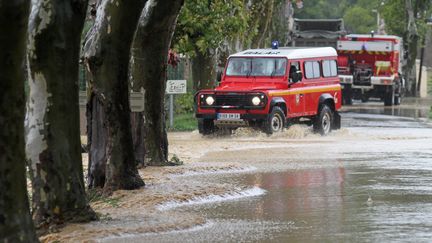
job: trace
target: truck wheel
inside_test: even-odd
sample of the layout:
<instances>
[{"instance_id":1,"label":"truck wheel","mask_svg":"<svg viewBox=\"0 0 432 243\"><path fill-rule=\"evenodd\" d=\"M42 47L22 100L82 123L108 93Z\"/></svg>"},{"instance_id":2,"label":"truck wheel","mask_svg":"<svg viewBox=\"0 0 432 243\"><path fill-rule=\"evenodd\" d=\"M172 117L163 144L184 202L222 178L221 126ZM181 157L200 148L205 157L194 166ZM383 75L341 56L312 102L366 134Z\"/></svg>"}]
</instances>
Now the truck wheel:
<instances>
[{"instance_id":1,"label":"truck wheel","mask_svg":"<svg viewBox=\"0 0 432 243\"><path fill-rule=\"evenodd\" d=\"M276 106L274 106L266 122L264 122L263 127L264 125L263 130L266 134L270 135L274 133L280 132L283 130L285 123L285 117L284 113L280 107Z\"/></svg>"},{"instance_id":2,"label":"truck wheel","mask_svg":"<svg viewBox=\"0 0 432 243\"><path fill-rule=\"evenodd\" d=\"M386 91L384 98L384 105L387 106L392 106L394 101L394 97L395 97L393 88L390 88L392 89Z\"/></svg>"},{"instance_id":3,"label":"truck wheel","mask_svg":"<svg viewBox=\"0 0 432 243\"><path fill-rule=\"evenodd\" d=\"M400 105L401 101L400 93L399 95L395 95L394 100L394 105Z\"/></svg>"},{"instance_id":4,"label":"truck wheel","mask_svg":"<svg viewBox=\"0 0 432 243\"><path fill-rule=\"evenodd\" d=\"M214 123L212 119L205 119L199 118L198 121L198 127L199 133L205 135L209 135L214 133L215 129Z\"/></svg>"},{"instance_id":5,"label":"truck wheel","mask_svg":"<svg viewBox=\"0 0 432 243\"><path fill-rule=\"evenodd\" d=\"M394 105L400 105L401 101L402 91L401 82L399 81L397 82L396 83L396 90L394 96Z\"/></svg>"},{"instance_id":6,"label":"truck wheel","mask_svg":"<svg viewBox=\"0 0 432 243\"><path fill-rule=\"evenodd\" d=\"M331 109L326 104L322 104L324 105L321 105L320 109L315 119L313 126L314 131L324 136L328 134L332 130L333 118L333 113Z\"/></svg>"},{"instance_id":7,"label":"truck wheel","mask_svg":"<svg viewBox=\"0 0 432 243\"><path fill-rule=\"evenodd\" d=\"M349 87L347 86L344 90L343 88L342 95L342 99L343 105L352 105L353 101L352 100L352 92L351 87Z\"/></svg>"}]
</instances>

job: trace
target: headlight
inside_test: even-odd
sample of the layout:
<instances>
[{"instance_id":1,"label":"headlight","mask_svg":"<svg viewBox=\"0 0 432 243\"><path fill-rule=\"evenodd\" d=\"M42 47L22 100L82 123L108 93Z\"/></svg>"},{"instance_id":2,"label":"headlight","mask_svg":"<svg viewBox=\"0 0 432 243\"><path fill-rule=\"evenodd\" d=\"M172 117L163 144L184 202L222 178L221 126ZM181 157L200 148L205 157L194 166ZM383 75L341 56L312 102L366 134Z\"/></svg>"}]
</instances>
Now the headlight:
<instances>
[{"instance_id":1,"label":"headlight","mask_svg":"<svg viewBox=\"0 0 432 243\"><path fill-rule=\"evenodd\" d=\"M252 100L252 104L256 106L257 106L261 103L261 99L260 98L256 96L257 97L253 97Z\"/></svg>"},{"instance_id":2,"label":"headlight","mask_svg":"<svg viewBox=\"0 0 432 243\"><path fill-rule=\"evenodd\" d=\"M211 106L212 105L214 104L215 100L212 96L208 96L205 100L207 105Z\"/></svg>"}]
</instances>

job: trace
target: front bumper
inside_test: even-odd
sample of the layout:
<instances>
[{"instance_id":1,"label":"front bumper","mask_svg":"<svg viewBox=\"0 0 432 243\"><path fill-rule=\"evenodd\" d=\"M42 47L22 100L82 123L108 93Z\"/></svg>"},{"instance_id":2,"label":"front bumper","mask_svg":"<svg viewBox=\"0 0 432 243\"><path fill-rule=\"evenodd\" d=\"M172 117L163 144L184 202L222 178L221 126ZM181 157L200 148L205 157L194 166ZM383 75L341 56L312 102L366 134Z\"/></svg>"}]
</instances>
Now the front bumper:
<instances>
[{"instance_id":1,"label":"front bumper","mask_svg":"<svg viewBox=\"0 0 432 243\"><path fill-rule=\"evenodd\" d=\"M268 118L268 115L266 114L251 114L247 113L245 114L240 114L240 119L245 120L264 120ZM217 113L212 113L210 114L196 114L196 118L209 119L216 120L217 118Z\"/></svg>"},{"instance_id":2,"label":"front bumper","mask_svg":"<svg viewBox=\"0 0 432 243\"><path fill-rule=\"evenodd\" d=\"M371 79L371 84L369 85L355 85L353 81L353 76L351 75L339 75L340 81L342 88L349 87L353 88L354 89L363 89L367 90L374 89L374 86L392 86L394 83L395 77L394 75L390 76L372 76Z\"/></svg>"}]
</instances>

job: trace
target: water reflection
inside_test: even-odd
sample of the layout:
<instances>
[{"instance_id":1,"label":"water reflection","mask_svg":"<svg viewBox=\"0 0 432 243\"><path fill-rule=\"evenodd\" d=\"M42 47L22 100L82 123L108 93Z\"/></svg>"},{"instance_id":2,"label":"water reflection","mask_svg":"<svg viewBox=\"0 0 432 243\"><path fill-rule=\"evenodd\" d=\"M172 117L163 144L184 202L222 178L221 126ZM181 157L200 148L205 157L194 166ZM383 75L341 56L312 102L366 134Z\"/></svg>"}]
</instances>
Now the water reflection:
<instances>
[{"instance_id":1,"label":"water reflection","mask_svg":"<svg viewBox=\"0 0 432 243\"><path fill-rule=\"evenodd\" d=\"M343 111L347 111L351 112L369 114L375 114L397 116L415 118L427 118L431 110L432 100L431 98L422 99L414 98L405 98L400 106L394 106L388 107L384 106L382 102L373 101L365 103L357 102L350 106L343 106Z\"/></svg>"},{"instance_id":2,"label":"water reflection","mask_svg":"<svg viewBox=\"0 0 432 243\"><path fill-rule=\"evenodd\" d=\"M257 203L257 210L254 215L260 215L264 217L264 213L269 217L277 217L283 214L289 213L294 215L307 213L321 208L336 207L342 203L343 187L343 183L345 179L345 171L343 167L331 168L279 173L270 173L246 176L244 183L254 185L266 189L269 193L264 200Z\"/></svg>"}]
</instances>

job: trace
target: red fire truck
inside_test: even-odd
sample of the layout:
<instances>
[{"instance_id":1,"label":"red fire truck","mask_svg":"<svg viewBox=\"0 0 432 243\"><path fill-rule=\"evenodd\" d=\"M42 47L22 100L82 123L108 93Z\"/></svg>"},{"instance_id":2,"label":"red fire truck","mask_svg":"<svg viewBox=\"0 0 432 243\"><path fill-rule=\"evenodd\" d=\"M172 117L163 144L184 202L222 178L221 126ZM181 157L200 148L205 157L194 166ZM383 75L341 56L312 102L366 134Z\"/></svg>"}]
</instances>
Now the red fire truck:
<instances>
[{"instance_id":1,"label":"red fire truck","mask_svg":"<svg viewBox=\"0 0 432 243\"><path fill-rule=\"evenodd\" d=\"M339 75L343 91L343 100L344 104L352 104L352 98L360 99L364 102L368 101L370 97L379 98L384 101L384 106L399 105L400 103L404 82L402 74L403 58L403 49L402 38L390 35L364 35L352 34L339 38L337 45L339 71Z\"/></svg>"},{"instance_id":2,"label":"red fire truck","mask_svg":"<svg viewBox=\"0 0 432 243\"><path fill-rule=\"evenodd\" d=\"M297 122L303 122L313 125L315 131L323 135L328 134L331 130L340 128L340 118L338 111L341 107L341 89L337 72L337 54L335 49L330 47L321 48L291 48L269 49L256 49L248 50L229 56L226 67L219 84L215 89L201 90L195 95L196 109L196 115L199 125L199 132L205 135L213 133L219 129L231 130L243 126L249 126L261 129L268 134L282 131L284 127Z\"/></svg>"}]
</instances>

